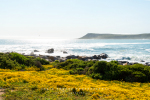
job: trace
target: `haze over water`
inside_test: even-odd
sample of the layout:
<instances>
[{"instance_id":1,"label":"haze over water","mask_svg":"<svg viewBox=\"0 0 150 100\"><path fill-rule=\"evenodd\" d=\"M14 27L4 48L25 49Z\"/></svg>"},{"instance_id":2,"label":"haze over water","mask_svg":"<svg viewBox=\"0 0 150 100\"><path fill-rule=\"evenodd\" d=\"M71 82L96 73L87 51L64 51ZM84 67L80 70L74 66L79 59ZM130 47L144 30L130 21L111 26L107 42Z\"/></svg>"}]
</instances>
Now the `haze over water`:
<instances>
[{"instance_id":1,"label":"haze over water","mask_svg":"<svg viewBox=\"0 0 150 100\"><path fill-rule=\"evenodd\" d=\"M54 39L19 39L0 39L0 52L12 52L12 51L20 53L30 54L33 50L36 50L41 51L34 54L40 55L38 54L47 55L49 54L45 53L47 49L54 48L54 53L48 55L55 55L66 56L70 54L75 55L83 55L88 56L93 55L97 55L102 53L106 53L111 58L120 59L127 58L131 58L131 60L138 61L142 60L146 61L150 61L150 40L142 40L116 39L104 39L100 40L96 39ZM67 54L63 54L62 50L63 51L67 51L69 53Z\"/></svg>"}]
</instances>

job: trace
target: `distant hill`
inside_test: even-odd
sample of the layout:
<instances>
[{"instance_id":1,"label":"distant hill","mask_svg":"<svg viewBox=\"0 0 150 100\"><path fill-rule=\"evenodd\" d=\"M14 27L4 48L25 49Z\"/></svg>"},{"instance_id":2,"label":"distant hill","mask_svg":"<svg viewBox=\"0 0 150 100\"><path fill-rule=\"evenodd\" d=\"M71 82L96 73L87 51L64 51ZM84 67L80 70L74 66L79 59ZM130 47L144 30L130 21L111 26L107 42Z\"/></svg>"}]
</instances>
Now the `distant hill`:
<instances>
[{"instance_id":1,"label":"distant hill","mask_svg":"<svg viewBox=\"0 0 150 100\"><path fill-rule=\"evenodd\" d=\"M131 35L115 34L103 34L91 33L87 33L86 35L78 39L150 39L150 33L137 34Z\"/></svg>"}]
</instances>

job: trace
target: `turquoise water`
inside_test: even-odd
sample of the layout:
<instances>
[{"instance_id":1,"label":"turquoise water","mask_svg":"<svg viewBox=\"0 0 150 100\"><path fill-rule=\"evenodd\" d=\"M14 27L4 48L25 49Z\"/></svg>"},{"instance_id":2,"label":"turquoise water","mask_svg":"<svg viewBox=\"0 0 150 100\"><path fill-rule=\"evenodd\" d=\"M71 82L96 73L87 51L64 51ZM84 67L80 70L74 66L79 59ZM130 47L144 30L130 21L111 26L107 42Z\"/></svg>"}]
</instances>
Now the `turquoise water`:
<instances>
[{"instance_id":1,"label":"turquoise water","mask_svg":"<svg viewBox=\"0 0 150 100\"><path fill-rule=\"evenodd\" d=\"M69 53L67 54L82 55L88 55L86 56L93 55L97 55L102 53L106 53L111 58L118 58L123 59L123 57L126 58L131 58L131 60L135 60L137 61L141 60L150 61L150 40L137 40L115 39L105 39L101 40L95 39L97 40L81 39L64 40L60 39L25 39L21 40L17 39L0 39L0 52L10 52L14 51L19 53L23 53L30 54L34 49L41 51L37 54L46 54L45 52L47 49L54 48L55 50L54 54L61 55L65 55L61 52L63 51L67 51Z\"/></svg>"}]
</instances>

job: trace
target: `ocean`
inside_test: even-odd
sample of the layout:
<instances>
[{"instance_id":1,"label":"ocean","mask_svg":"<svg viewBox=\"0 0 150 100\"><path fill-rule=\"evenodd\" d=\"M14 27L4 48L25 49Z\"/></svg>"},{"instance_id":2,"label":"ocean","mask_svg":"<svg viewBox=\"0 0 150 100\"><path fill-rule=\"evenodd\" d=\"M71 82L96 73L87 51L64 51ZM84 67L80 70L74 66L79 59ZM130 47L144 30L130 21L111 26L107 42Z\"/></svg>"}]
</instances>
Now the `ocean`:
<instances>
[{"instance_id":1,"label":"ocean","mask_svg":"<svg viewBox=\"0 0 150 100\"><path fill-rule=\"evenodd\" d=\"M42 55L62 56L73 55L78 55L87 56L98 55L102 53L104 53L108 54L109 58L114 59L126 59L134 61L138 61L142 60L146 61L150 61L150 40L139 40L121 39L0 39L0 52L17 52L23 54L23 53L28 54L29 54L35 50L37 50L40 52L34 52L37 55L41 54ZM45 51L51 48L54 48L54 53L50 54L44 52L47 52ZM63 51L65 51L69 54L63 54L62 50Z\"/></svg>"}]
</instances>

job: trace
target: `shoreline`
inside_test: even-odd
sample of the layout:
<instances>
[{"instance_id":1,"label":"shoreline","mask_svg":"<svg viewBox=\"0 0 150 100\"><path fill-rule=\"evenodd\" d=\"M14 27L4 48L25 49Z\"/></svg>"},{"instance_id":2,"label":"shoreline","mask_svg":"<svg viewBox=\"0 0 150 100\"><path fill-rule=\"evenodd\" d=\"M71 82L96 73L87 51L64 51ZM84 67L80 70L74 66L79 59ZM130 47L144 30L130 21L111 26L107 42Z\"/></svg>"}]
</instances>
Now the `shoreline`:
<instances>
[{"instance_id":1,"label":"shoreline","mask_svg":"<svg viewBox=\"0 0 150 100\"><path fill-rule=\"evenodd\" d=\"M87 55L76 55L68 54L66 51L64 55L63 53L63 57L62 54L58 55L59 54L49 53L45 53L44 55L40 54L39 54L36 52L32 52L32 54L26 55L23 56L30 56L39 57L44 59L50 62L54 62L52 61L58 60L59 62L63 62L67 60L68 59L77 59L85 61L105 61L109 62L115 60L116 62L117 60L119 64L122 65L126 65L141 64L150 66L150 61L142 61L144 60L139 61L133 60L128 60L130 59L129 57L122 59L117 59L109 57L106 53L102 53L98 55L91 55L93 56L89 55L91 56Z\"/></svg>"},{"instance_id":2,"label":"shoreline","mask_svg":"<svg viewBox=\"0 0 150 100\"><path fill-rule=\"evenodd\" d=\"M37 50L32 51L30 54L22 53L18 53L24 55L25 56L32 56L36 58L39 57L46 60L50 62L55 62L53 61L58 60L60 62L64 62L68 59L77 59L85 61L105 61L109 62L115 60L116 62L117 60L119 64L122 65L126 65L141 64L150 66L150 61L146 61L142 60L139 61L135 60L131 60L131 58L129 57L116 58L112 58L108 55L106 53L102 53L97 55L90 55L92 54L88 55L89 54L85 55L86 54L82 55L77 55L69 54L68 52L64 51L62 51L58 53L59 52L55 53L57 52L54 53L54 49L52 48L50 49L49 49L45 52L41 52ZM3 53L11 53L9 52L0 52ZM17 53L19 52L15 52Z\"/></svg>"}]
</instances>

